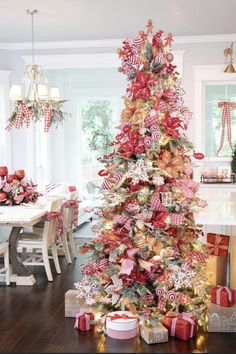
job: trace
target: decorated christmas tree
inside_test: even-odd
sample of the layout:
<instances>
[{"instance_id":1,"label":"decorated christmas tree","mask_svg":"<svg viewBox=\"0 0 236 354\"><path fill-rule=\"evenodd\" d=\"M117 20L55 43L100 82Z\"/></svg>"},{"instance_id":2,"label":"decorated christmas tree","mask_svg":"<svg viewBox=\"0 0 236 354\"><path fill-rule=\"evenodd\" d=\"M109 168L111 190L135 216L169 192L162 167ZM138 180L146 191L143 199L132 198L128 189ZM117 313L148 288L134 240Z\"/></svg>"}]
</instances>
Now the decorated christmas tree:
<instances>
[{"instance_id":1,"label":"decorated christmas tree","mask_svg":"<svg viewBox=\"0 0 236 354\"><path fill-rule=\"evenodd\" d=\"M105 313L112 310L126 309L138 314L153 324L171 310L192 312L199 318L199 323L204 325L208 286L204 268L207 257L206 249L199 240L201 230L194 220L194 213L207 204L195 194L199 184L192 180L192 157L199 159L205 157L200 153L195 153L191 144L185 134L191 115L183 100L184 91L181 86L181 81L175 67L172 63L174 58L171 49L173 38L171 33L164 37L162 29L153 34L153 22L149 19L146 32L141 32L135 37L124 40L122 48L118 52L122 65L118 70L128 76L127 94L124 101L125 107L121 114L121 121L118 127L119 133L111 143L113 151L100 160L105 163L105 168L98 173L104 177L104 204L98 224L94 227L95 237L90 244L85 244L81 249L81 253L88 253L92 257L83 267L83 279L76 284L80 296L85 298L87 303Z\"/></svg>"}]
</instances>

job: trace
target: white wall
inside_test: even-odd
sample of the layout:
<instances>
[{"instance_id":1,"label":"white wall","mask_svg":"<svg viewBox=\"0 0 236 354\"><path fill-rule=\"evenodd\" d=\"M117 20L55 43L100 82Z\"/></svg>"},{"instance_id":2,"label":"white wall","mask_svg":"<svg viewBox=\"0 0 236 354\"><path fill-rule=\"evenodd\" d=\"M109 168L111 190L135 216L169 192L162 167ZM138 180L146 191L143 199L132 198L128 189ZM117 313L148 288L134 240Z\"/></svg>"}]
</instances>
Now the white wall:
<instances>
[{"instance_id":1,"label":"white wall","mask_svg":"<svg viewBox=\"0 0 236 354\"><path fill-rule=\"evenodd\" d=\"M194 72L193 67L194 65L219 64L224 64L225 62L223 51L229 43L225 42L217 42L211 43L196 43L174 44L173 50L184 50L183 63L183 81L185 92L185 99L187 104L192 111L195 112ZM30 55L31 51L26 49L24 50L20 50L0 51L0 69L4 68L12 71L10 78L10 83L20 83L22 74L24 67L24 63L23 56ZM26 159L28 146L27 145L27 133L29 132L22 130L12 132L12 161L13 169L19 168L23 168L27 171L27 166ZM42 55L93 53L105 53L110 52L115 54L117 47L104 47L99 48L88 48L45 49L37 50L37 54ZM194 119L196 123L199 118L194 115L188 133L190 140L194 142L194 130L195 128ZM65 126L64 132L68 131L68 122ZM69 142L65 150L69 149Z\"/></svg>"}]
</instances>

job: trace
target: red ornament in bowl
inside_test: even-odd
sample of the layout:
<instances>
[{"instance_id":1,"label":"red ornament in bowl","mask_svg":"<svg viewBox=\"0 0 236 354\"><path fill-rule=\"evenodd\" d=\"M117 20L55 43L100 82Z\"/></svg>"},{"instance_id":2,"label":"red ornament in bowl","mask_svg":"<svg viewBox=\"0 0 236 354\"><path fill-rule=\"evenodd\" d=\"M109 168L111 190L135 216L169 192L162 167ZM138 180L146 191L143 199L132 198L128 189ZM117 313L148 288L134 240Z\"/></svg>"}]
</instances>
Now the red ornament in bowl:
<instances>
[{"instance_id":1,"label":"red ornament in bowl","mask_svg":"<svg viewBox=\"0 0 236 354\"><path fill-rule=\"evenodd\" d=\"M8 170L7 166L0 166L0 176L2 179L2 181L7 174L8 172Z\"/></svg>"},{"instance_id":2,"label":"red ornament in bowl","mask_svg":"<svg viewBox=\"0 0 236 354\"><path fill-rule=\"evenodd\" d=\"M18 180L22 180L25 176L25 171L23 170L17 170L16 172L15 170L15 175Z\"/></svg>"},{"instance_id":3,"label":"red ornament in bowl","mask_svg":"<svg viewBox=\"0 0 236 354\"><path fill-rule=\"evenodd\" d=\"M0 202L5 200L6 198L7 200L7 194L4 192L0 192Z\"/></svg>"}]
</instances>

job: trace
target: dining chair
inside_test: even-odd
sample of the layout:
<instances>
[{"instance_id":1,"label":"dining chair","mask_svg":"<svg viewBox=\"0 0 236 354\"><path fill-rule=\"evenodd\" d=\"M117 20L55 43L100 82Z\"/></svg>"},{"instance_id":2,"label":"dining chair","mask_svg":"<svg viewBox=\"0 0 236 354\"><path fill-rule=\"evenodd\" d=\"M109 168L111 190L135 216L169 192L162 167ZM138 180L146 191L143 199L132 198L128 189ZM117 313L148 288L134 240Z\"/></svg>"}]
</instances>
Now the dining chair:
<instances>
[{"instance_id":1,"label":"dining chair","mask_svg":"<svg viewBox=\"0 0 236 354\"><path fill-rule=\"evenodd\" d=\"M5 273L5 279L6 285L10 285L10 274L9 257L9 246L8 242L3 242L5 243L0 243L0 255L2 255L4 259L4 266L0 269L0 273Z\"/></svg>"},{"instance_id":2,"label":"dining chair","mask_svg":"<svg viewBox=\"0 0 236 354\"><path fill-rule=\"evenodd\" d=\"M53 281L53 278L50 265L49 259L53 259L57 274L61 274L60 264L59 263L57 251L58 235L58 227L60 224L61 207L63 203L63 198L58 198L51 201L49 210L46 215L44 220L42 232L36 228L33 229L33 232L24 232L20 233L17 239L17 249L24 265L37 266L44 266L48 280L49 281ZM51 254L50 256L49 251Z\"/></svg>"},{"instance_id":3,"label":"dining chair","mask_svg":"<svg viewBox=\"0 0 236 354\"><path fill-rule=\"evenodd\" d=\"M62 208L63 228L63 235L62 239L63 247L68 263L71 263L71 258L77 258L77 248L74 239L73 234L73 230L76 226L76 221L78 218L78 193L79 192L75 191L70 193Z\"/></svg>"}]
</instances>

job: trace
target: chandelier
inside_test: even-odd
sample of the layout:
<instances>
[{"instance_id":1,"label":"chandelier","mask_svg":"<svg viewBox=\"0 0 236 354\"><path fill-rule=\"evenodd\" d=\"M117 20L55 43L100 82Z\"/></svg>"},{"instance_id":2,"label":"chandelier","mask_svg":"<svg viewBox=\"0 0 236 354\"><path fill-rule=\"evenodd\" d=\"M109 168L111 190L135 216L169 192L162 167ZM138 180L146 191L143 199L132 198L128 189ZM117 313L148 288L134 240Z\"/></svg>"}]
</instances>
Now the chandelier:
<instances>
[{"instance_id":1,"label":"chandelier","mask_svg":"<svg viewBox=\"0 0 236 354\"><path fill-rule=\"evenodd\" d=\"M9 100L12 101L14 106L11 115L8 120L8 124L6 130L10 131L14 127L19 129L24 126L28 128L31 122L43 121L44 125L44 131L48 132L50 127L53 125L57 126L64 121L65 118L68 114L62 111L65 100L61 100L60 97L59 89L55 87L50 89L47 84L47 78L43 71L42 67L36 64L35 63L35 52L34 29L34 15L39 12L36 9L32 10L25 10L31 17L32 45L32 64L26 66L22 77L24 85L12 85L9 94Z\"/></svg>"}]
</instances>

